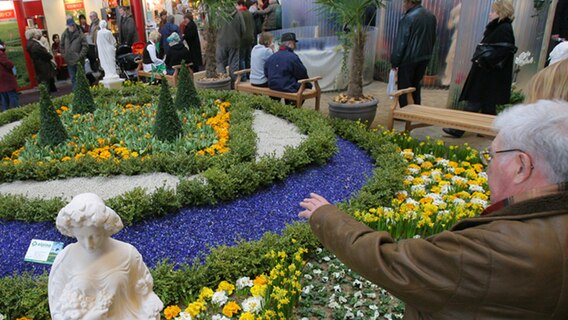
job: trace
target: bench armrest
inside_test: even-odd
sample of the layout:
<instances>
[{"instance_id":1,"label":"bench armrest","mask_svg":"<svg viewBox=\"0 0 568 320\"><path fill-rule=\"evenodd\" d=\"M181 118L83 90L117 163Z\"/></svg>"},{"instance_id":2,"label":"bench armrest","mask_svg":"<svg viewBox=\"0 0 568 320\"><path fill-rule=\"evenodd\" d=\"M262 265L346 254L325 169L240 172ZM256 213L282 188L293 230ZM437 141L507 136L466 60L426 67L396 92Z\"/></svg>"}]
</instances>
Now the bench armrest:
<instances>
[{"instance_id":1,"label":"bench armrest","mask_svg":"<svg viewBox=\"0 0 568 320\"><path fill-rule=\"evenodd\" d=\"M395 91L392 95L393 97L393 103L391 106L391 112L393 112L399 104L399 99L401 95L406 94L407 98L408 104L414 104L414 101L412 96L412 92L416 91L416 88L412 87L408 87L410 88L407 88Z\"/></svg>"},{"instance_id":2,"label":"bench armrest","mask_svg":"<svg viewBox=\"0 0 568 320\"><path fill-rule=\"evenodd\" d=\"M315 77L304 79L298 80L298 84L299 82L301 85L298 91L298 95L299 93L300 95L305 91L307 82L308 83L313 83L314 90L315 90L318 92L322 91L321 90L319 86L319 82L317 82L323 78L320 76L315 76Z\"/></svg>"},{"instance_id":3,"label":"bench armrest","mask_svg":"<svg viewBox=\"0 0 568 320\"><path fill-rule=\"evenodd\" d=\"M234 86L237 88L241 81L241 75L245 74L250 73L251 69L243 69L241 70L235 71L234 74L236 77ZM227 73L229 72L227 66Z\"/></svg>"},{"instance_id":4,"label":"bench armrest","mask_svg":"<svg viewBox=\"0 0 568 320\"><path fill-rule=\"evenodd\" d=\"M252 72L251 71L251 69L243 69L241 70L235 71L234 74L236 75L240 75L248 73Z\"/></svg>"}]
</instances>

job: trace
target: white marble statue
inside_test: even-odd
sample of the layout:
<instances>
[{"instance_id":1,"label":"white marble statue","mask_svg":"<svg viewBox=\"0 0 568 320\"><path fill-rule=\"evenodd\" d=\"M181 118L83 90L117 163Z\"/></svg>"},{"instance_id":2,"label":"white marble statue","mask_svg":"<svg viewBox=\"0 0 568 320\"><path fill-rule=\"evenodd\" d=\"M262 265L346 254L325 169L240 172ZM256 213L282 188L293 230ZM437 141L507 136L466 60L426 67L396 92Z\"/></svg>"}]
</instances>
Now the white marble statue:
<instances>
[{"instance_id":1,"label":"white marble statue","mask_svg":"<svg viewBox=\"0 0 568 320\"><path fill-rule=\"evenodd\" d=\"M57 228L64 235L77 238L77 243L70 244L57 255L49 275L48 290L49 305L52 319L159 319L163 304L153 290L153 279L136 248L127 243L116 240L110 237L124 227L120 217L95 194L85 193L77 196L59 212L56 221Z\"/></svg>"},{"instance_id":2,"label":"white marble statue","mask_svg":"<svg viewBox=\"0 0 568 320\"><path fill-rule=\"evenodd\" d=\"M115 56L116 48L116 40L113 35L111 31L107 29L107 23L105 20L101 20L99 24L100 29L97 34L96 42L100 64L105 72L104 80L120 78L116 71L116 60Z\"/></svg>"}]
</instances>

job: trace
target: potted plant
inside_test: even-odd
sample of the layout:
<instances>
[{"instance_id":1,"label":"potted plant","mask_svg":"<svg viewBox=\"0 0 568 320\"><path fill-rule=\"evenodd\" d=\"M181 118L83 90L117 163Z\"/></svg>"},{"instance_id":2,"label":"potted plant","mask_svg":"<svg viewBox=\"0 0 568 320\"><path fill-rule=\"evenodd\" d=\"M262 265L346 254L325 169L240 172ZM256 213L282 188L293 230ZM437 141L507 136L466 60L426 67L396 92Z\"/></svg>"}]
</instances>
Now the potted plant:
<instances>
[{"instance_id":1,"label":"potted plant","mask_svg":"<svg viewBox=\"0 0 568 320\"><path fill-rule=\"evenodd\" d=\"M367 26L362 19L365 15L366 9L371 6L378 8L383 6L383 0L316 0L315 3L319 5L318 10L321 15L334 17L336 21L342 24L347 33L346 38L348 45L343 49L351 51L349 63L349 82L346 94L341 94L333 99L329 104L329 113L330 117L343 118L353 120L361 119L370 125L374 119L378 102L377 99L363 94L363 84L364 52L366 40L366 32Z\"/></svg>"},{"instance_id":2,"label":"potted plant","mask_svg":"<svg viewBox=\"0 0 568 320\"><path fill-rule=\"evenodd\" d=\"M440 62L439 61L439 43L440 42L436 41L433 49L432 56L426 69L425 74L422 80L422 86L436 86L437 84L439 69Z\"/></svg>"},{"instance_id":3,"label":"potted plant","mask_svg":"<svg viewBox=\"0 0 568 320\"><path fill-rule=\"evenodd\" d=\"M216 69L216 56L217 34L220 28L231 19L232 15L235 11L235 0L201 0L205 9L205 18L203 22L204 39L206 43L204 56L205 60L205 77L195 80L195 85L200 88L223 89L230 90L230 77L226 74L218 73Z\"/></svg>"}]
</instances>

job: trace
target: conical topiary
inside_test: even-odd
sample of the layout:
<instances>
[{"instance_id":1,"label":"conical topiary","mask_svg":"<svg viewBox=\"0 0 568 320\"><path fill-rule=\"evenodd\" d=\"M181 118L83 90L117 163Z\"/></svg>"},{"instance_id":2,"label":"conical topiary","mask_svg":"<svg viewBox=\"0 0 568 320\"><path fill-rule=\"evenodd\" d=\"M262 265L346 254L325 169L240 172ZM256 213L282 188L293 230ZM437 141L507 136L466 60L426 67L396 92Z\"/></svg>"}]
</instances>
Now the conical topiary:
<instances>
[{"instance_id":1,"label":"conical topiary","mask_svg":"<svg viewBox=\"0 0 568 320\"><path fill-rule=\"evenodd\" d=\"M196 108L200 106L201 102L196 89L193 81L188 69L185 64L185 61L182 61L181 65L181 69L179 73L178 78L177 92L175 100L175 107L179 110L186 110L192 107Z\"/></svg>"},{"instance_id":2,"label":"conical topiary","mask_svg":"<svg viewBox=\"0 0 568 320\"><path fill-rule=\"evenodd\" d=\"M67 140L68 136L64 127L55 109L52 104L47 88L42 84L39 85L40 95L40 126L38 136L38 141L40 145L47 146L47 145L54 146L59 144Z\"/></svg>"},{"instance_id":3,"label":"conical topiary","mask_svg":"<svg viewBox=\"0 0 568 320\"><path fill-rule=\"evenodd\" d=\"M164 76L162 79L161 88L157 111L156 115L154 132L156 137L160 140L165 141L172 141L179 137L182 133L182 125L180 120L174 107L172 99L167 81Z\"/></svg>"},{"instance_id":4,"label":"conical topiary","mask_svg":"<svg viewBox=\"0 0 568 320\"><path fill-rule=\"evenodd\" d=\"M74 91L73 106L72 111L74 114L78 114L93 113L96 108L92 94L91 94L88 81L85 75L84 69L81 64L77 64L76 81Z\"/></svg>"}]
</instances>

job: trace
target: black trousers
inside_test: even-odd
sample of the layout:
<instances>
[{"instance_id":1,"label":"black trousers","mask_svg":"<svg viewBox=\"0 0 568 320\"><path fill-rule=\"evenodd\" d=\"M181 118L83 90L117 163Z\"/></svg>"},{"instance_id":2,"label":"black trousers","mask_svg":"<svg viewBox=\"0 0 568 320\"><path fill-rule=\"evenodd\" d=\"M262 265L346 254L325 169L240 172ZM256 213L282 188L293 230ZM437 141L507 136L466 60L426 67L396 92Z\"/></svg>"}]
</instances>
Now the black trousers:
<instances>
[{"instance_id":1,"label":"black trousers","mask_svg":"<svg viewBox=\"0 0 568 320\"><path fill-rule=\"evenodd\" d=\"M398 90L403 89L411 87L415 87L416 91L412 93L413 98L415 104L421 104L421 81L425 73L429 61L415 62L417 63L406 64L398 68ZM408 103L406 95L402 95L399 100L401 108L402 107L406 106Z\"/></svg>"}]
</instances>

